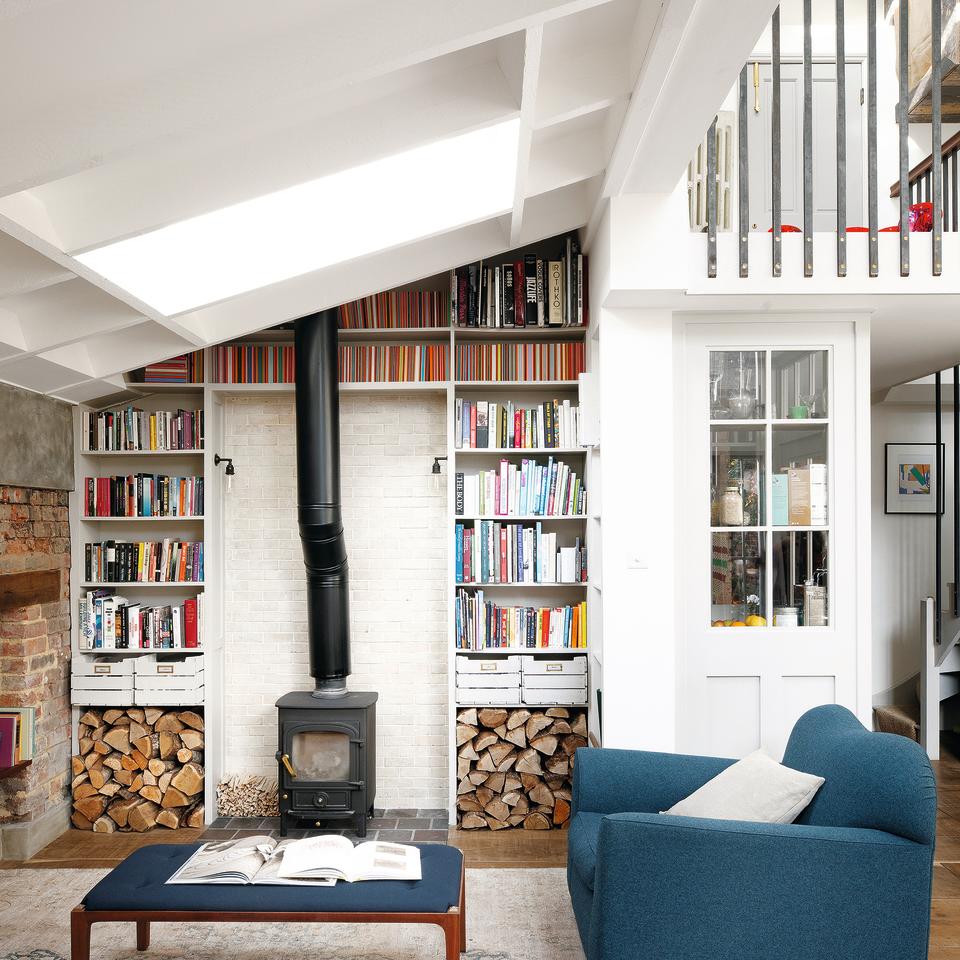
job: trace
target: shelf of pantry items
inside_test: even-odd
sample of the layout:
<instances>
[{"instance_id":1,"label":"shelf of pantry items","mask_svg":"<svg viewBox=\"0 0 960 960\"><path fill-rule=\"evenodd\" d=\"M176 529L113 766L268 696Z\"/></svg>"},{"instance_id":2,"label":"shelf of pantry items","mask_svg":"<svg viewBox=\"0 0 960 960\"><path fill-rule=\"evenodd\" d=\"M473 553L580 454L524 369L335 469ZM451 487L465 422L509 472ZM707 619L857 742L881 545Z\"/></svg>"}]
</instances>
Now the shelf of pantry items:
<instances>
[{"instance_id":1,"label":"shelf of pantry items","mask_svg":"<svg viewBox=\"0 0 960 960\"><path fill-rule=\"evenodd\" d=\"M86 589L109 588L145 588L150 589L159 588L204 587L204 581L152 581L148 582L130 581L105 582L85 581L78 585Z\"/></svg>"}]
</instances>

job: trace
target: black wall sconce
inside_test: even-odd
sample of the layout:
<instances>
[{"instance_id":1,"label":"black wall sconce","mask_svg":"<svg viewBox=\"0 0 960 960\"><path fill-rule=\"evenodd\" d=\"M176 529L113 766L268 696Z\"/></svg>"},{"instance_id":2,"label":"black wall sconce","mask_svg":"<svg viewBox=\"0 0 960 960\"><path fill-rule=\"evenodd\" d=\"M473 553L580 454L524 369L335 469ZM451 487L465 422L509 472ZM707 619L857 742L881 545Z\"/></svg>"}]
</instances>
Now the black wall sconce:
<instances>
[{"instance_id":1,"label":"black wall sconce","mask_svg":"<svg viewBox=\"0 0 960 960\"><path fill-rule=\"evenodd\" d=\"M229 494L232 488L233 478L236 472L232 458L225 457L215 454L214 459L214 463L217 467L222 463L226 463L225 473L226 479L226 490Z\"/></svg>"},{"instance_id":2,"label":"black wall sconce","mask_svg":"<svg viewBox=\"0 0 960 960\"><path fill-rule=\"evenodd\" d=\"M448 456L438 456L434 458L433 464L431 469L432 485L433 492L438 493L441 488L441 478L442 474L440 461L448 461Z\"/></svg>"}]
</instances>

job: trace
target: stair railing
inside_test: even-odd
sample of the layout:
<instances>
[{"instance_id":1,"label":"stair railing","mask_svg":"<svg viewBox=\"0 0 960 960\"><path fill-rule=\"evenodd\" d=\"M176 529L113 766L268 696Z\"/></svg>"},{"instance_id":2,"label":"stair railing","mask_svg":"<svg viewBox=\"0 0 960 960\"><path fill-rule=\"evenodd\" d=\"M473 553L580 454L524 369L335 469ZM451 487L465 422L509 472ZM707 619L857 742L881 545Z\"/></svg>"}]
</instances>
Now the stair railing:
<instances>
[{"instance_id":1,"label":"stair railing","mask_svg":"<svg viewBox=\"0 0 960 960\"><path fill-rule=\"evenodd\" d=\"M900 200L899 272L904 278L910 274L910 206L913 186L932 206L932 275L939 276L942 271L943 164L931 163L924 171L919 164L912 184L908 155L909 95L909 0L898 0L898 47L899 95L897 111L899 132L898 143L900 174L895 194ZM803 276L813 277L814 265L812 0L803 0L803 138L802 142L803 202ZM867 109L868 277L879 276L877 161L877 38L876 3L867 2ZM835 0L835 32L837 103L836 134L836 275L847 276L847 246L846 197L847 191L845 83L845 0ZM781 99L780 94L781 52L780 9L775 9L771 23L772 73L771 108L771 276L782 277ZM738 277L749 276L749 173L747 124L748 68L743 66L737 87L738 107ZM931 0L931 132L934 157L942 152L941 65L942 0ZM718 180L715 117L707 135L707 278L717 278ZM951 137L951 176L949 181L950 223L957 230L957 157Z\"/></svg>"}]
</instances>

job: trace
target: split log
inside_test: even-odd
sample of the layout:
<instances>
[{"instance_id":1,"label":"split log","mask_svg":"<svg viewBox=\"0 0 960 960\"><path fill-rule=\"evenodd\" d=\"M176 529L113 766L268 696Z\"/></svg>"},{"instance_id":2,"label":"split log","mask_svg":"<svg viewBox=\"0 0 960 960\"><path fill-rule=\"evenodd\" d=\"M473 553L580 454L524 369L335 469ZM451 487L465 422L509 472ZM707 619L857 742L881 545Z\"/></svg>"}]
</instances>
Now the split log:
<instances>
[{"instance_id":1,"label":"split log","mask_svg":"<svg viewBox=\"0 0 960 960\"><path fill-rule=\"evenodd\" d=\"M171 786L187 796L192 796L203 790L204 778L204 772L202 767L192 761L187 763L176 773L171 781Z\"/></svg>"},{"instance_id":2,"label":"split log","mask_svg":"<svg viewBox=\"0 0 960 960\"><path fill-rule=\"evenodd\" d=\"M96 728L102 726L102 714L94 710L89 710L80 717L79 723L91 728Z\"/></svg>"},{"instance_id":3,"label":"split log","mask_svg":"<svg viewBox=\"0 0 960 960\"><path fill-rule=\"evenodd\" d=\"M524 727L521 725L512 730L508 729L505 736L505 740L523 749L527 747L527 739Z\"/></svg>"},{"instance_id":4,"label":"split log","mask_svg":"<svg viewBox=\"0 0 960 960\"><path fill-rule=\"evenodd\" d=\"M490 730L485 730L477 735L473 741L473 749L478 753L480 753L492 745L497 743L500 740L496 733Z\"/></svg>"},{"instance_id":5,"label":"split log","mask_svg":"<svg viewBox=\"0 0 960 960\"><path fill-rule=\"evenodd\" d=\"M476 727L478 725L477 708L471 708L457 712L457 723L464 724Z\"/></svg>"},{"instance_id":6,"label":"split log","mask_svg":"<svg viewBox=\"0 0 960 960\"><path fill-rule=\"evenodd\" d=\"M123 769L122 759L123 755L117 754L113 754L104 758L103 766L113 770L115 773Z\"/></svg>"},{"instance_id":7,"label":"split log","mask_svg":"<svg viewBox=\"0 0 960 960\"><path fill-rule=\"evenodd\" d=\"M528 720L525 725L525 729L528 740L532 740L542 731L551 726L553 721L542 713L534 713Z\"/></svg>"},{"instance_id":8,"label":"split log","mask_svg":"<svg viewBox=\"0 0 960 960\"><path fill-rule=\"evenodd\" d=\"M108 802L107 798L98 794L94 794L74 801L74 809L80 813L92 823L102 814Z\"/></svg>"},{"instance_id":9,"label":"split log","mask_svg":"<svg viewBox=\"0 0 960 960\"><path fill-rule=\"evenodd\" d=\"M156 785L144 785L139 792L140 796L146 800L159 804L164 799L164 795Z\"/></svg>"},{"instance_id":10,"label":"split log","mask_svg":"<svg viewBox=\"0 0 960 960\"><path fill-rule=\"evenodd\" d=\"M109 745L112 749L124 754L130 753L129 727L116 726L111 728L108 732L104 734L103 742Z\"/></svg>"},{"instance_id":11,"label":"split log","mask_svg":"<svg viewBox=\"0 0 960 960\"><path fill-rule=\"evenodd\" d=\"M456 743L458 747L473 739L477 733L477 728L463 724L458 724L456 730Z\"/></svg>"},{"instance_id":12,"label":"split log","mask_svg":"<svg viewBox=\"0 0 960 960\"><path fill-rule=\"evenodd\" d=\"M161 810L157 817L156 823L161 826L171 829L177 829L180 824L180 813L174 809L168 808Z\"/></svg>"},{"instance_id":13,"label":"split log","mask_svg":"<svg viewBox=\"0 0 960 960\"><path fill-rule=\"evenodd\" d=\"M567 800L556 797L554 806L553 823L558 826L564 824L569 820L571 811L571 805Z\"/></svg>"},{"instance_id":14,"label":"split log","mask_svg":"<svg viewBox=\"0 0 960 960\"><path fill-rule=\"evenodd\" d=\"M137 832L144 832L155 826L159 809L156 804L146 800L142 800L129 811L127 823L130 828Z\"/></svg>"},{"instance_id":15,"label":"split log","mask_svg":"<svg viewBox=\"0 0 960 960\"><path fill-rule=\"evenodd\" d=\"M94 751L103 756L109 755L113 751L110 745L104 741L101 740L94 743Z\"/></svg>"},{"instance_id":16,"label":"split log","mask_svg":"<svg viewBox=\"0 0 960 960\"><path fill-rule=\"evenodd\" d=\"M471 764L471 760L467 758L458 757L457 762L457 777L459 781L466 777L470 770Z\"/></svg>"},{"instance_id":17,"label":"split log","mask_svg":"<svg viewBox=\"0 0 960 960\"><path fill-rule=\"evenodd\" d=\"M494 799L484 807L485 814L500 821L505 821L511 812L508 806L501 799Z\"/></svg>"},{"instance_id":18,"label":"split log","mask_svg":"<svg viewBox=\"0 0 960 960\"><path fill-rule=\"evenodd\" d=\"M551 827L551 822L544 813L534 812L526 815L523 824L524 829L529 830L549 830Z\"/></svg>"},{"instance_id":19,"label":"split log","mask_svg":"<svg viewBox=\"0 0 960 960\"><path fill-rule=\"evenodd\" d=\"M181 820L181 825L190 828L202 828L204 825L205 809L203 803L198 803L189 810Z\"/></svg>"},{"instance_id":20,"label":"split log","mask_svg":"<svg viewBox=\"0 0 960 960\"><path fill-rule=\"evenodd\" d=\"M470 760L479 760L479 755L473 745L473 739L464 743L458 750L458 757Z\"/></svg>"},{"instance_id":21,"label":"split log","mask_svg":"<svg viewBox=\"0 0 960 960\"><path fill-rule=\"evenodd\" d=\"M187 711L181 711L178 716L181 723L198 731L204 731L204 717L193 711Z\"/></svg>"},{"instance_id":22,"label":"split log","mask_svg":"<svg viewBox=\"0 0 960 960\"><path fill-rule=\"evenodd\" d=\"M530 748L520 753L519 758L516 763L516 770L522 774L524 773L539 776L543 774L538 753L533 748Z\"/></svg>"},{"instance_id":23,"label":"split log","mask_svg":"<svg viewBox=\"0 0 960 960\"><path fill-rule=\"evenodd\" d=\"M118 725L118 721L125 716L125 711L118 709L112 708L104 711L102 715L102 722L107 725L110 726ZM129 717L126 718L129 722Z\"/></svg>"},{"instance_id":24,"label":"split log","mask_svg":"<svg viewBox=\"0 0 960 960\"><path fill-rule=\"evenodd\" d=\"M88 831L92 830L93 826L92 822L75 809L71 815L71 821L75 828Z\"/></svg>"},{"instance_id":25,"label":"split log","mask_svg":"<svg viewBox=\"0 0 960 960\"><path fill-rule=\"evenodd\" d=\"M90 782L85 782L73 789L73 800L81 800L87 797L95 796L99 792L97 788L93 786Z\"/></svg>"},{"instance_id":26,"label":"split log","mask_svg":"<svg viewBox=\"0 0 960 960\"><path fill-rule=\"evenodd\" d=\"M117 828L117 824L108 816L104 815L100 817L93 823L92 828L93 832L100 833L114 833Z\"/></svg>"},{"instance_id":27,"label":"split log","mask_svg":"<svg viewBox=\"0 0 960 960\"><path fill-rule=\"evenodd\" d=\"M488 826L486 819L482 815L471 812L463 815L460 823L460 827L467 830L474 829L483 828Z\"/></svg>"},{"instance_id":28,"label":"split log","mask_svg":"<svg viewBox=\"0 0 960 960\"><path fill-rule=\"evenodd\" d=\"M508 714L507 710L499 708L484 708L478 711L478 718L481 725L490 728L495 728L506 722Z\"/></svg>"},{"instance_id":29,"label":"split log","mask_svg":"<svg viewBox=\"0 0 960 960\"><path fill-rule=\"evenodd\" d=\"M149 726L153 727L163 714L164 712L163 708L147 707L144 710L144 720Z\"/></svg>"},{"instance_id":30,"label":"split log","mask_svg":"<svg viewBox=\"0 0 960 960\"><path fill-rule=\"evenodd\" d=\"M465 812L479 812L483 810L482 805L476 800L475 796L469 794L457 798L457 806L460 811Z\"/></svg>"},{"instance_id":31,"label":"split log","mask_svg":"<svg viewBox=\"0 0 960 960\"><path fill-rule=\"evenodd\" d=\"M551 735L543 735L530 740L530 747L547 757L551 757L556 751L558 743L558 738Z\"/></svg>"},{"instance_id":32,"label":"split log","mask_svg":"<svg viewBox=\"0 0 960 960\"><path fill-rule=\"evenodd\" d=\"M145 717L145 712L143 708L135 707L127 709L126 714L133 721L140 724L143 724Z\"/></svg>"},{"instance_id":33,"label":"split log","mask_svg":"<svg viewBox=\"0 0 960 960\"><path fill-rule=\"evenodd\" d=\"M569 719L570 717L570 712L567 708L561 707L551 707L544 711L547 717Z\"/></svg>"},{"instance_id":34,"label":"split log","mask_svg":"<svg viewBox=\"0 0 960 960\"><path fill-rule=\"evenodd\" d=\"M71 760L71 766L72 776L76 776L84 773L85 770L82 757L78 756L74 756Z\"/></svg>"},{"instance_id":35,"label":"split log","mask_svg":"<svg viewBox=\"0 0 960 960\"><path fill-rule=\"evenodd\" d=\"M506 722L507 730L512 730L524 725L531 715L531 711L524 709L512 710Z\"/></svg>"},{"instance_id":36,"label":"split log","mask_svg":"<svg viewBox=\"0 0 960 960\"><path fill-rule=\"evenodd\" d=\"M178 733L184 729L184 725L176 714L172 713L167 713L160 717L154 725L154 731L159 732Z\"/></svg>"},{"instance_id":37,"label":"split log","mask_svg":"<svg viewBox=\"0 0 960 960\"><path fill-rule=\"evenodd\" d=\"M185 748L195 751L203 750L204 745L204 736L202 732L192 729L185 729L180 732L180 738Z\"/></svg>"}]
</instances>

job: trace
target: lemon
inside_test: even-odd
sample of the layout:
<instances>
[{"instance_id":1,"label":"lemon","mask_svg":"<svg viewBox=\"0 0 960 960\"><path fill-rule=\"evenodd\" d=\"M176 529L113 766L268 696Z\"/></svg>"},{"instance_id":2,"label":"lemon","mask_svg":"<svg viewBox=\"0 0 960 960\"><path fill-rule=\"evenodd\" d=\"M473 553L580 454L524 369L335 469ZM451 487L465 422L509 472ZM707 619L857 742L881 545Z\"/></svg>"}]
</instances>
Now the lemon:
<instances>
[{"instance_id":1,"label":"lemon","mask_svg":"<svg viewBox=\"0 0 960 960\"><path fill-rule=\"evenodd\" d=\"M744 622L739 620L734 620L736 621L731 621L729 625L733 627L743 627L748 625Z\"/></svg>"},{"instance_id":2,"label":"lemon","mask_svg":"<svg viewBox=\"0 0 960 960\"><path fill-rule=\"evenodd\" d=\"M745 622L747 626L754 627L762 627L767 625L767 621L763 616L755 615L751 615L747 617Z\"/></svg>"},{"instance_id":3,"label":"lemon","mask_svg":"<svg viewBox=\"0 0 960 960\"><path fill-rule=\"evenodd\" d=\"M723 620L716 620L711 623L712 628L713 627L722 627L725 625Z\"/></svg>"}]
</instances>

